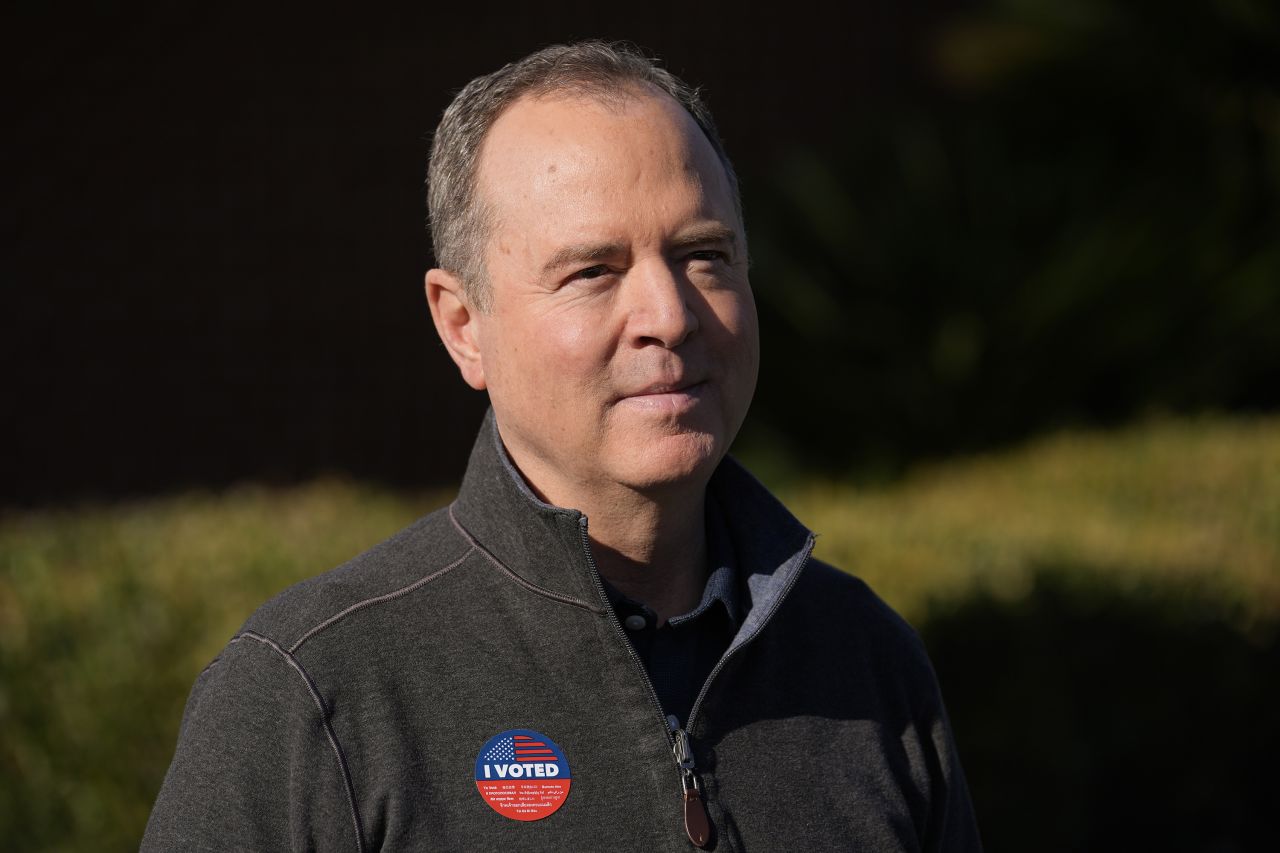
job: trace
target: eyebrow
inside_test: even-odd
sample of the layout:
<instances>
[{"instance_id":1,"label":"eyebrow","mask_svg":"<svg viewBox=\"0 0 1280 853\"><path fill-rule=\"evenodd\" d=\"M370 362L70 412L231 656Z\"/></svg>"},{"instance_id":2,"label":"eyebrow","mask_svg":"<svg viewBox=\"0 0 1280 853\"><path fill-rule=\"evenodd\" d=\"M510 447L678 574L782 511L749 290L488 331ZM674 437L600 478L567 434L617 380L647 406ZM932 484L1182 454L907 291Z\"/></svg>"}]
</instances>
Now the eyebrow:
<instances>
[{"instance_id":1,"label":"eyebrow","mask_svg":"<svg viewBox=\"0 0 1280 853\"><path fill-rule=\"evenodd\" d=\"M614 241L572 244L557 249L543 266L543 274L548 273L560 268L575 264L597 262L626 252L626 248L622 243Z\"/></svg>"},{"instance_id":2,"label":"eyebrow","mask_svg":"<svg viewBox=\"0 0 1280 853\"><path fill-rule=\"evenodd\" d=\"M567 266L582 264L596 263L628 252L627 246L618 240L566 245L556 250L543 266L542 273L546 274ZM695 225L678 233L670 242L673 248L685 248L696 245L726 243L733 247L737 247L737 235L735 230L720 222Z\"/></svg>"},{"instance_id":3,"label":"eyebrow","mask_svg":"<svg viewBox=\"0 0 1280 853\"><path fill-rule=\"evenodd\" d=\"M693 226L678 233L671 243L675 248L684 248L701 244L728 244L736 249L737 243L737 233L733 228L718 222L712 222Z\"/></svg>"}]
</instances>

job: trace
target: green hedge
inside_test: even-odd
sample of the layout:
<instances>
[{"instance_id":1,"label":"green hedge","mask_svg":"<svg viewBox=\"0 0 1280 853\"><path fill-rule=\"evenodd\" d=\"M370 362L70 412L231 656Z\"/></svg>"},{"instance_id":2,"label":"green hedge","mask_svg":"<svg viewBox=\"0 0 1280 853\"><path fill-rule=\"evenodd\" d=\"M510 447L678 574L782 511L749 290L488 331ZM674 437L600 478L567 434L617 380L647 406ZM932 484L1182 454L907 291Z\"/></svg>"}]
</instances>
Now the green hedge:
<instances>
[{"instance_id":1,"label":"green hedge","mask_svg":"<svg viewBox=\"0 0 1280 853\"><path fill-rule=\"evenodd\" d=\"M922 629L940 673L990 849L1244 849L1259 827L1266 760L1277 754L1269 725L1275 702L1276 626L1280 613L1280 418L1157 422L1112 433L1063 433L1008 452L939 465L874 490L818 481L792 485L783 497L820 534L819 554L864 577ZM0 802L0 835L9 847L51 850L134 850L173 748L182 706L193 678L258 603L288 584L338 563L448 499L447 494L404 495L333 480L290 489L244 488L113 506L9 514L0 523L0 765L7 781Z\"/></svg>"},{"instance_id":2,"label":"green hedge","mask_svg":"<svg viewBox=\"0 0 1280 853\"><path fill-rule=\"evenodd\" d=\"M1274 716L1280 700L1280 613L1246 619L1242 604L1207 584L1178 581L1130 586L1126 567L1062 565L1040 567L1027 594L1015 602L984 592L933 606L922 627L944 690L989 851L1241 851L1265 849L1273 835L1275 768L1280 748Z\"/></svg>"}]
</instances>

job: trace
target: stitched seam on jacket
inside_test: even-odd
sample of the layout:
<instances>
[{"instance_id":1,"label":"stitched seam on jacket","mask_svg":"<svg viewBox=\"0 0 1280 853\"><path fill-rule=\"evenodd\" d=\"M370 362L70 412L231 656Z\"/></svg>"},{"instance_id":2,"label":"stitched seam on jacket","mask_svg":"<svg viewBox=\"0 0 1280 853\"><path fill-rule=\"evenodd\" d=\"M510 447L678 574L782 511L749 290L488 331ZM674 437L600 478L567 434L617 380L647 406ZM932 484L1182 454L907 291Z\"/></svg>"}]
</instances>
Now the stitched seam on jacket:
<instances>
[{"instance_id":1,"label":"stitched seam on jacket","mask_svg":"<svg viewBox=\"0 0 1280 853\"><path fill-rule=\"evenodd\" d=\"M423 585L442 576L465 561L475 549L474 541L471 547L453 562L433 573L421 578L402 588L379 596L369 598L353 604L310 629L288 648L289 654L294 654L306 641L319 632L341 620L352 613L372 605L390 601L414 591Z\"/></svg>"},{"instance_id":2,"label":"stitched seam on jacket","mask_svg":"<svg viewBox=\"0 0 1280 853\"><path fill-rule=\"evenodd\" d=\"M475 538L456 518L453 511L453 505L450 505L448 514L451 521L460 534L464 536L474 549L480 552L486 559L520 585L537 594L557 601L584 609L596 615L605 615L605 608L594 606L581 600L546 589L527 580L510 568L478 542Z\"/></svg>"},{"instance_id":3,"label":"stitched seam on jacket","mask_svg":"<svg viewBox=\"0 0 1280 853\"><path fill-rule=\"evenodd\" d=\"M319 712L321 722L337 761L347 796L356 837L357 849L360 853L364 853L365 848L361 823L356 804L353 784L345 757L330 723L328 710L314 683L299 662L290 654L269 638L252 632L245 632L231 639L231 644L245 638L267 646L277 652L302 678Z\"/></svg>"}]
</instances>

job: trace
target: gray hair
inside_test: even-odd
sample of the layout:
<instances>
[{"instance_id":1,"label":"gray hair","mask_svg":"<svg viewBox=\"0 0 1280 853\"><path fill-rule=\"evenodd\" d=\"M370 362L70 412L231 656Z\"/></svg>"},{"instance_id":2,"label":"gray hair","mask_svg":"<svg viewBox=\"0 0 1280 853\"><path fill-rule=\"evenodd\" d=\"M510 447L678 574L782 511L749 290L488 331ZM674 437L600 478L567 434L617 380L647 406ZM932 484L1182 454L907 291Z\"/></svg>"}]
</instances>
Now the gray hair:
<instances>
[{"instance_id":1,"label":"gray hair","mask_svg":"<svg viewBox=\"0 0 1280 853\"><path fill-rule=\"evenodd\" d=\"M432 142L428 173L428 203L431 233L437 265L459 277L469 300L481 310L488 308L490 293L483 255L493 223L493 211L477 190L478 159L485 137L500 115L520 98L560 94L589 97L611 105L634 94L635 88L650 84L675 99L689 113L709 141L726 172L737 215L741 221L741 202L736 174L728 158L711 115L697 91L628 43L593 41L547 47L467 84L444 112Z\"/></svg>"}]
</instances>

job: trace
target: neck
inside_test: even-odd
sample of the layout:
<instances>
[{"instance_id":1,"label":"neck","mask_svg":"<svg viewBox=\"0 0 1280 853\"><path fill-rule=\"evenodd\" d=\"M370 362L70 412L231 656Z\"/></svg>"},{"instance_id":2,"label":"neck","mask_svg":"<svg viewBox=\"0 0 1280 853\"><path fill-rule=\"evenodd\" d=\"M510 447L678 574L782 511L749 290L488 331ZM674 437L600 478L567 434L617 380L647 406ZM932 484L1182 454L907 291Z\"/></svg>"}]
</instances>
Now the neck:
<instances>
[{"instance_id":1,"label":"neck","mask_svg":"<svg viewBox=\"0 0 1280 853\"><path fill-rule=\"evenodd\" d=\"M577 510L587 515L591 550L601 576L626 596L653 608L661 624L671 617L694 609L701 597L707 574L707 551L704 514L706 482L704 478L643 491L617 484L598 486L566 483L526 466L509 451L509 455L532 490L548 504Z\"/></svg>"},{"instance_id":2,"label":"neck","mask_svg":"<svg viewBox=\"0 0 1280 853\"><path fill-rule=\"evenodd\" d=\"M644 603L654 610L661 625L670 617L693 610L701 597L707 574L707 554L704 515L706 486L699 482L695 488L657 499L640 495L638 500L597 504L594 510L584 509L588 516L592 552L602 576L629 598Z\"/></svg>"}]
</instances>

